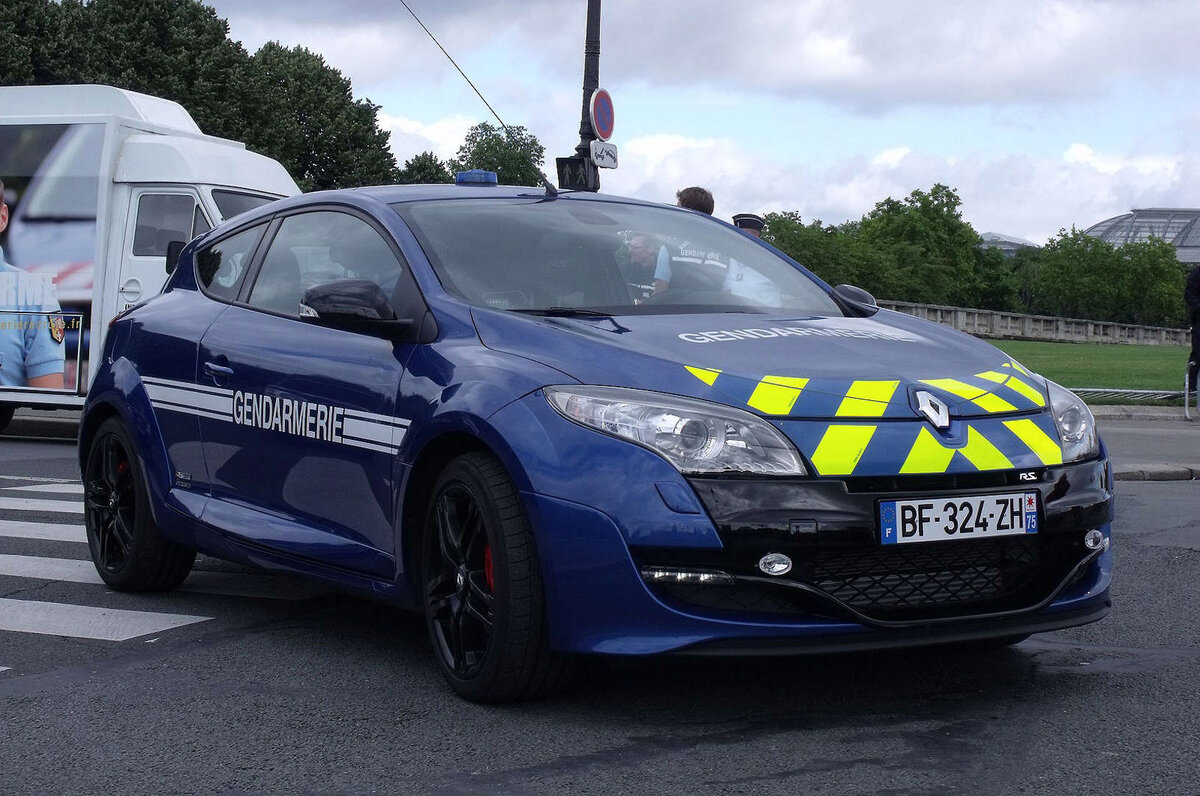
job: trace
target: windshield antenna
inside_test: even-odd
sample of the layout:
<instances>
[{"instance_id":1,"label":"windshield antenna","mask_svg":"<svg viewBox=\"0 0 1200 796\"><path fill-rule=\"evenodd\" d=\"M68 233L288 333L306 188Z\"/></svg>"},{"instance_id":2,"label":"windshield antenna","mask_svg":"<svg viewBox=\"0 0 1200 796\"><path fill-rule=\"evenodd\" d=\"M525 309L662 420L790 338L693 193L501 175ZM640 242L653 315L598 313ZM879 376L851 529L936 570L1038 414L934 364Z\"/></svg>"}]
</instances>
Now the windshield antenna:
<instances>
[{"instance_id":1,"label":"windshield antenna","mask_svg":"<svg viewBox=\"0 0 1200 796\"><path fill-rule=\"evenodd\" d=\"M406 0L399 0L414 19L444 54L497 120L511 141L511 133L508 127L480 91L462 69L410 7ZM547 196L553 197L558 195L558 191L545 174L537 166L530 156L530 163L538 173L546 190Z\"/></svg>"}]
</instances>

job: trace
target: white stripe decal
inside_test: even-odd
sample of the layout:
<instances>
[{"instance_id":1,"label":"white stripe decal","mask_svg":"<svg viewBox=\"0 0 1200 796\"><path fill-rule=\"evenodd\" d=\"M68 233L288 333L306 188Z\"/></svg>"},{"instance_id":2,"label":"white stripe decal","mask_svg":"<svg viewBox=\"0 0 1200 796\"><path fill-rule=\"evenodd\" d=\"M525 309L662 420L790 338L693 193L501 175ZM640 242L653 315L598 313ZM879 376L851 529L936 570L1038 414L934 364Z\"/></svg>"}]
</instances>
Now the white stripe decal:
<instances>
[{"instance_id":1,"label":"white stripe decal","mask_svg":"<svg viewBox=\"0 0 1200 796\"><path fill-rule=\"evenodd\" d=\"M82 501L71 501L0 497L0 509L6 509L30 511L51 512L82 514L84 510Z\"/></svg>"},{"instance_id":2,"label":"white stripe decal","mask_svg":"<svg viewBox=\"0 0 1200 796\"><path fill-rule=\"evenodd\" d=\"M8 520L0 520L0 537L16 538L51 541L86 543L86 532L84 526L67 524L27 522Z\"/></svg>"},{"instance_id":3,"label":"white stripe decal","mask_svg":"<svg viewBox=\"0 0 1200 796\"><path fill-rule=\"evenodd\" d=\"M158 409L186 414L231 422L231 417L228 415L222 415L193 408L164 403L152 402L153 406Z\"/></svg>"},{"instance_id":4,"label":"white stripe decal","mask_svg":"<svg viewBox=\"0 0 1200 796\"><path fill-rule=\"evenodd\" d=\"M396 454L398 450L392 447L379 445L369 442L353 440L348 438L343 438L343 444L354 447L389 454Z\"/></svg>"},{"instance_id":5,"label":"white stripe decal","mask_svg":"<svg viewBox=\"0 0 1200 796\"><path fill-rule=\"evenodd\" d=\"M192 407L225 414L232 416L233 406L233 396L220 396L165 387L151 386L147 390L152 402L158 401Z\"/></svg>"},{"instance_id":6,"label":"white stripe decal","mask_svg":"<svg viewBox=\"0 0 1200 796\"><path fill-rule=\"evenodd\" d=\"M367 422L347 416L344 421L342 433L344 438L353 438L359 440L372 441L383 444L390 444L392 439L393 427Z\"/></svg>"},{"instance_id":7,"label":"white stripe decal","mask_svg":"<svg viewBox=\"0 0 1200 796\"><path fill-rule=\"evenodd\" d=\"M388 425L398 425L406 428L410 425L410 421L406 419L385 416L351 409L347 409L345 412L346 417Z\"/></svg>"},{"instance_id":8,"label":"white stripe decal","mask_svg":"<svg viewBox=\"0 0 1200 796\"><path fill-rule=\"evenodd\" d=\"M185 382L153 378L151 377L143 377L142 380L145 385L180 389L217 395L232 396L234 391L229 388L223 388L210 385L202 385L191 382Z\"/></svg>"},{"instance_id":9,"label":"white stripe decal","mask_svg":"<svg viewBox=\"0 0 1200 796\"><path fill-rule=\"evenodd\" d=\"M237 424L257 429L307 437L391 455L397 454L411 421L405 419L315 402L306 398L295 398L278 395L269 395L204 386L171 380L143 377L142 381L155 409Z\"/></svg>"},{"instance_id":10,"label":"white stripe decal","mask_svg":"<svg viewBox=\"0 0 1200 796\"><path fill-rule=\"evenodd\" d=\"M84 491L83 485L78 483L39 484L24 486L15 486L3 487L4 491L33 492L38 492L56 494L61 494L82 495Z\"/></svg>"},{"instance_id":11,"label":"white stripe decal","mask_svg":"<svg viewBox=\"0 0 1200 796\"><path fill-rule=\"evenodd\" d=\"M110 641L122 641L212 619L211 617L98 608L68 604L0 598L0 630Z\"/></svg>"}]
</instances>

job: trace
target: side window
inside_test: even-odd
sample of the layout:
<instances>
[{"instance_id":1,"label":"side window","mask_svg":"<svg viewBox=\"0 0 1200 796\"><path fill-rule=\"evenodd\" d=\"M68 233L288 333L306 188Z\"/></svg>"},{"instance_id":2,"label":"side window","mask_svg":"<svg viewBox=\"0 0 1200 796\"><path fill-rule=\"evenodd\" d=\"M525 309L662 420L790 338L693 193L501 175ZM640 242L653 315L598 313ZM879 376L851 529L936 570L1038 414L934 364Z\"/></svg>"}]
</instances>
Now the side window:
<instances>
[{"instance_id":1,"label":"side window","mask_svg":"<svg viewBox=\"0 0 1200 796\"><path fill-rule=\"evenodd\" d=\"M144 194L139 198L132 252L133 256L165 256L168 244L175 240L191 241L196 204L194 198L188 195L172 194Z\"/></svg>"},{"instance_id":2,"label":"side window","mask_svg":"<svg viewBox=\"0 0 1200 796\"><path fill-rule=\"evenodd\" d=\"M339 212L319 211L291 216L285 219L270 246L249 297L249 304L265 309L298 316L300 302L306 290L316 285L335 280L352 278L372 280L382 288L386 296L391 300L404 269L378 231L359 218Z\"/></svg>"},{"instance_id":3,"label":"side window","mask_svg":"<svg viewBox=\"0 0 1200 796\"><path fill-rule=\"evenodd\" d=\"M196 205L192 227L192 238L196 237L207 232L212 228L199 205Z\"/></svg>"},{"instance_id":4,"label":"side window","mask_svg":"<svg viewBox=\"0 0 1200 796\"><path fill-rule=\"evenodd\" d=\"M197 280L204 290L215 297L226 300L233 300L238 294L243 276L255 249L267 225L263 224L227 238L197 253L196 260L196 270Z\"/></svg>"}]
</instances>

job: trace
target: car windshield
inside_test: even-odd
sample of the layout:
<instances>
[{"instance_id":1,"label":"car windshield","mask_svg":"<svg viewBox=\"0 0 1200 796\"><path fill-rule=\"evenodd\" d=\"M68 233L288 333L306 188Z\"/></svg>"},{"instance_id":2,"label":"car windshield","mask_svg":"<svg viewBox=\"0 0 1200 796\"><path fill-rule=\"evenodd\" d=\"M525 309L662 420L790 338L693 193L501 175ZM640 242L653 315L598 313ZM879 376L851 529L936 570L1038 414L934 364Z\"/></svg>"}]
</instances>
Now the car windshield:
<instances>
[{"instance_id":1,"label":"car windshield","mask_svg":"<svg viewBox=\"0 0 1200 796\"><path fill-rule=\"evenodd\" d=\"M414 232L446 290L475 305L511 311L551 314L636 314L782 311L824 316L843 314L821 285L780 256L734 228L702 216L672 208L564 198L553 201L520 198L444 200L395 204L394 208Z\"/></svg>"}]
</instances>

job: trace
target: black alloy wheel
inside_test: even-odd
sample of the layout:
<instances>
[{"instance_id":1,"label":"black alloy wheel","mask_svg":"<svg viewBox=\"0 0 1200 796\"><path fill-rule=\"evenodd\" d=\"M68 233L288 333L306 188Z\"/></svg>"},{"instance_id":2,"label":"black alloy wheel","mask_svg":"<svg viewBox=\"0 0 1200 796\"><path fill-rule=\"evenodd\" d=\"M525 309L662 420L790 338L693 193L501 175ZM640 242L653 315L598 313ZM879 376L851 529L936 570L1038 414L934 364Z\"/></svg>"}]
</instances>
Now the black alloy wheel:
<instances>
[{"instance_id":1,"label":"black alloy wheel","mask_svg":"<svg viewBox=\"0 0 1200 796\"><path fill-rule=\"evenodd\" d=\"M438 547L426 586L426 602L438 652L444 664L460 678L469 678L477 674L482 666L492 637L495 623L494 571L491 547L487 537L479 498L464 484L452 483L437 495L434 509Z\"/></svg>"},{"instance_id":2,"label":"black alloy wheel","mask_svg":"<svg viewBox=\"0 0 1200 796\"><path fill-rule=\"evenodd\" d=\"M98 568L112 574L119 573L129 561L133 547L133 533L136 498L132 468L129 453L115 433L109 433L96 441L89 454L85 476L85 521L90 534L94 533L97 543L95 562Z\"/></svg>"},{"instance_id":3,"label":"black alloy wheel","mask_svg":"<svg viewBox=\"0 0 1200 796\"><path fill-rule=\"evenodd\" d=\"M190 572L196 555L195 551L171 541L160 533L153 520L141 464L130 436L119 419L113 416L102 423L91 441L83 470L84 490L84 516L90 552L98 573L109 586L120 591L147 591L171 589L180 584Z\"/></svg>"},{"instance_id":4,"label":"black alloy wheel","mask_svg":"<svg viewBox=\"0 0 1200 796\"><path fill-rule=\"evenodd\" d=\"M575 660L550 649L540 565L532 531L519 493L501 462L488 453L470 453L452 460L438 476L427 507L421 562L421 575L426 622L438 665L449 684L462 697L474 702L497 703L532 699L550 695L568 684L575 669Z\"/></svg>"}]
</instances>

